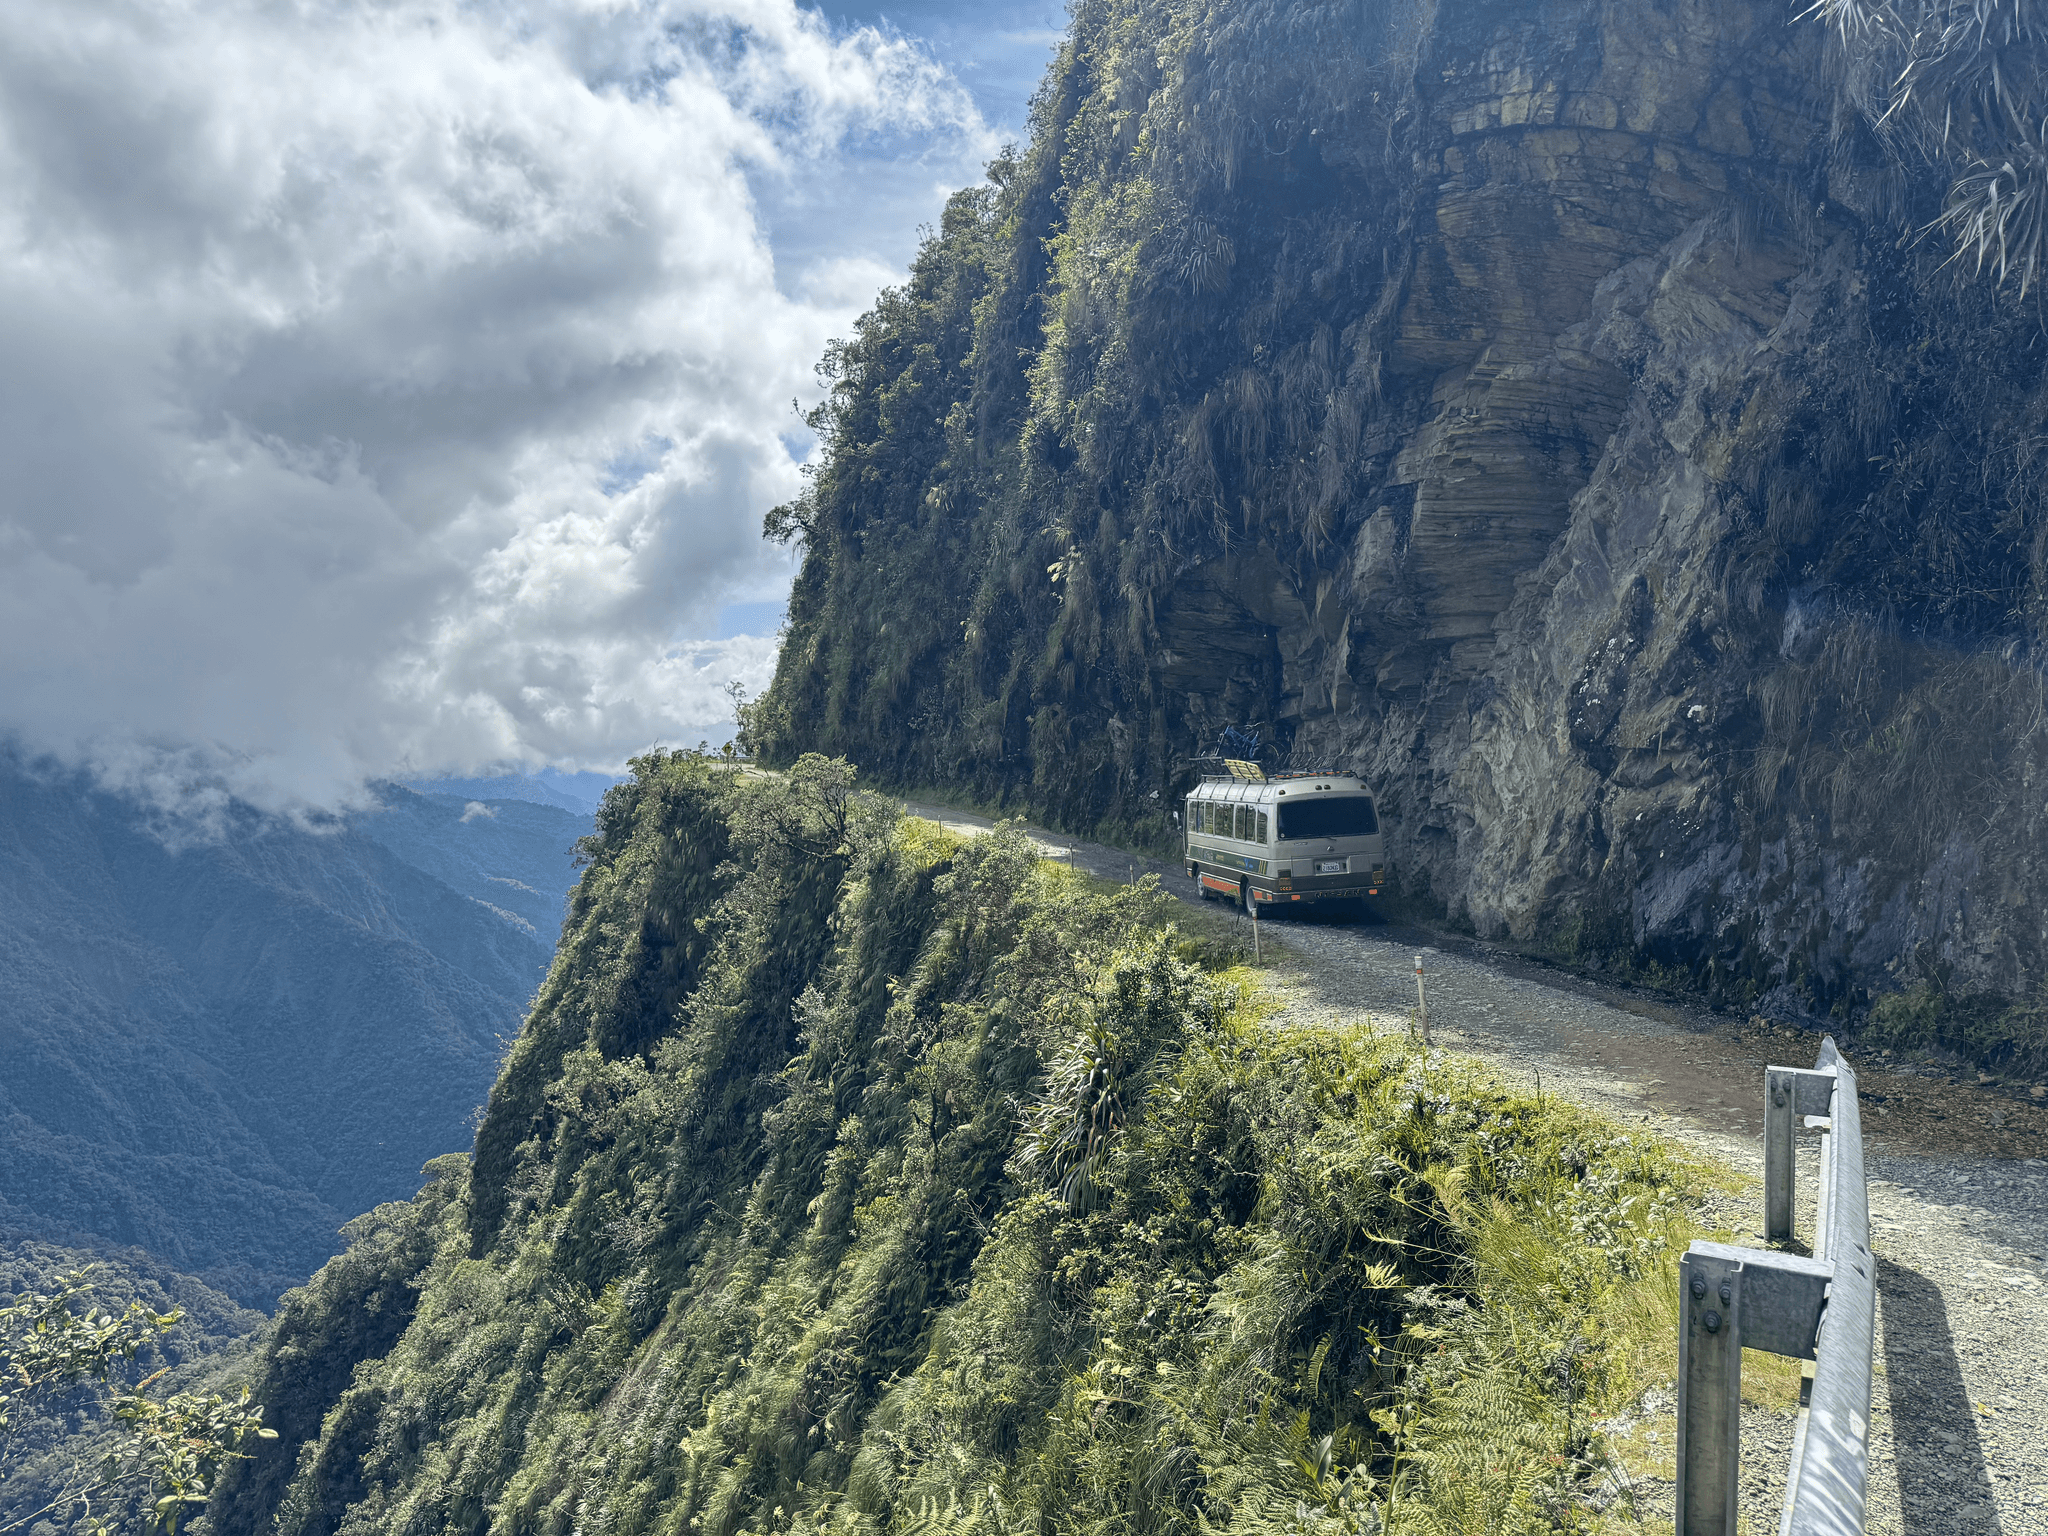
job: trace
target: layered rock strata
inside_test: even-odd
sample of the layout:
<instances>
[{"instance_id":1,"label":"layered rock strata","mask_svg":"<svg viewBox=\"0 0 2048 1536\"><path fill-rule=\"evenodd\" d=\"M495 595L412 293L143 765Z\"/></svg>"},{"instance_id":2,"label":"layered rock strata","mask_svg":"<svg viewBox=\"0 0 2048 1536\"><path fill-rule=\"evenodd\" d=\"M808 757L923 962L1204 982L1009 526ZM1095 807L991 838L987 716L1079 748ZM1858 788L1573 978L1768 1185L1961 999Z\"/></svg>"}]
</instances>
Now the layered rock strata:
<instances>
[{"instance_id":1,"label":"layered rock strata","mask_svg":"<svg viewBox=\"0 0 2048 1536\"><path fill-rule=\"evenodd\" d=\"M795 515L808 546L787 649L756 733L770 752L843 751L899 782L954 781L1080 826L1160 839L1193 755L1224 725L1260 725L1285 761L1356 765L1381 786L1407 888L1489 932L1597 962L1627 956L1783 1012L1836 1012L1916 979L2019 992L2043 976L2037 829L2039 567L2048 544L2029 446L2043 410L2025 319L1985 285L1963 285L1917 231L1940 205L1940 178L1889 155L1832 89L1828 34L1772 7L1588 3L1444 7L1219 6L1192 35L1146 5L1085 5L1041 103L1033 148L956 204L908 287L841 355L828 470Z\"/></svg>"}]
</instances>

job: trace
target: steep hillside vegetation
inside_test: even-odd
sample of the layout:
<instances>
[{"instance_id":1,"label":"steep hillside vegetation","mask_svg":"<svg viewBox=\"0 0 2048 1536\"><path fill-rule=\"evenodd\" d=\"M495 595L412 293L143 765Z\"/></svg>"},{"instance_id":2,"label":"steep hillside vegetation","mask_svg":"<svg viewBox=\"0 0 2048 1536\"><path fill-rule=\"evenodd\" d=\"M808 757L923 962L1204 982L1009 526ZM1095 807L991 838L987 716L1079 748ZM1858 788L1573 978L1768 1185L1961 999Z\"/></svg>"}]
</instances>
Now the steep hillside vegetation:
<instances>
[{"instance_id":1,"label":"steep hillside vegetation","mask_svg":"<svg viewBox=\"0 0 2048 1536\"><path fill-rule=\"evenodd\" d=\"M1021 147L953 201L912 271L827 358L826 458L807 495L769 520L806 551L775 684L748 722L769 759L843 751L896 783L957 785L1077 829L1159 843L1191 757L1227 726L1260 728L1279 762L1354 765L1381 785L1405 887L1486 933L1666 973L1773 1012L1855 1012L1873 992L1920 986L1921 1014L1994 1059L2048 1042L2014 998L2048 978L2041 775L2048 766L2048 548L2039 309L2018 299L2044 248L2038 32L2012 4L1796 7L1543 0L1440 6L1392 0L1082 0Z\"/></svg>"},{"instance_id":2,"label":"steep hillside vegetation","mask_svg":"<svg viewBox=\"0 0 2048 1536\"><path fill-rule=\"evenodd\" d=\"M740 1533L843 1531L1552 1530L1612 1501L1591 1420L1633 1389L1637 1319L1668 1288L1681 1172L1653 1146L1554 1103L1547 1110L1393 1041L1347 1031L1269 1032L1231 957L1175 933L1152 886L1095 887L1008 829L967 844L855 794L845 766L806 758L786 780L749 780L681 754L647 759L608 801L555 967L492 1095L472 1165L446 1158L416 1201L364 1218L351 1251L283 1304L254 1385L280 1435L218 1493L210 1515L220 1536L284 1533Z\"/></svg>"},{"instance_id":3,"label":"steep hillside vegetation","mask_svg":"<svg viewBox=\"0 0 2048 1536\"><path fill-rule=\"evenodd\" d=\"M428 1158L469 1145L472 1119L547 964L572 876L571 845L590 823L549 807L513 802L479 806L391 790L382 813L314 833L248 814L215 836L167 845L135 808L79 784L0 762L0 1220L45 1239L134 1245L252 1306L267 1307L336 1251L349 1216L414 1190Z\"/></svg>"}]
</instances>

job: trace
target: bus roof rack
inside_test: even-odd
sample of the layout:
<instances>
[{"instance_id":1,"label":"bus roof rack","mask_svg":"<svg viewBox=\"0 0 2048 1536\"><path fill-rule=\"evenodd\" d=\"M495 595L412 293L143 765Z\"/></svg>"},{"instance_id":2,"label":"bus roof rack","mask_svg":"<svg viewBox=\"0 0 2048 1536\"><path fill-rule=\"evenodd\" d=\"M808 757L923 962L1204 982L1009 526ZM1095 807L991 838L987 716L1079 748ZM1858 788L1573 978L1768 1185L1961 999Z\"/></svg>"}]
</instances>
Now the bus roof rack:
<instances>
[{"instance_id":1,"label":"bus roof rack","mask_svg":"<svg viewBox=\"0 0 2048 1536\"><path fill-rule=\"evenodd\" d=\"M1304 770L1293 770L1268 774L1267 778L1275 780L1289 780L1306 778L1351 777L1358 777L1355 770L1335 768L1317 768Z\"/></svg>"},{"instance_id":2,"label":"bus roof rack","mask_svg":"<svg viewBox=\"0 0 2048 1536\"><path fill-rule=\"evenodd\" d=\"M1265 782L1269 776L1257 763L1241 759L1226 758L1219 755L1200 755L1189 760L1206 778L1230 777L1250 782Z\"/></svg>"}]
</instances>

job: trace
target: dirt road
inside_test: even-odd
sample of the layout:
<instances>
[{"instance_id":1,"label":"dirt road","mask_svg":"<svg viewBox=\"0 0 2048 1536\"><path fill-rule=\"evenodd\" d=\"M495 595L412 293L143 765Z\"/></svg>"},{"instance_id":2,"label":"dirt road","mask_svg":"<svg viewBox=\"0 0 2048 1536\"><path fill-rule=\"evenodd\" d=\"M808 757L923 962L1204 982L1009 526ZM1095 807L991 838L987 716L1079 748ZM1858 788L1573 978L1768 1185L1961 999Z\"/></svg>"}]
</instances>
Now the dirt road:
<instances>
[{"instance_id":1,"label":"dirt road","mask_svg":"<svg viewBox=\"0 0 2048 1536\"><path fill-rule=\"evenodd\" d=\"M2024 1085L1980 1084L1930 1061L1858 1060L1879 1298L1868 1531L1893 1536L1952 1533L2048 1536L2048 1111ZM1414 957L1423 955L1435 1043L1487 1061L1498 1070L1653 1129L1726 1162L1756 1186L1713 1217L1744 1242L1760 1243L1762 1082L1765 1064L1812 1065L1819 1035L1719 1015L1577 977L1454 936L1383 923L1284 919L1261 923L1270 986L1281 1001L1280 1021L1349 1022L1405 1031L1414 1002ZM1780 1394L1744 1411L1744 1528L1775 1531L1794 1414ZM1614 1429L1653 1470L1638 1485L1638 1506L1648 1527L1670 1529L1670 1394L1652 1392L1640 1417ZM1195 904L1195 888L1178 866L1030 828L1049 853L1106 880L1156 874L1175 896ZM1801 1156L1802 1236L1810 1236L1818 1148L1809 1141ZM988 819L943 807L905 806L968 835L989 829Z\"/></svg>"}]
</instances>

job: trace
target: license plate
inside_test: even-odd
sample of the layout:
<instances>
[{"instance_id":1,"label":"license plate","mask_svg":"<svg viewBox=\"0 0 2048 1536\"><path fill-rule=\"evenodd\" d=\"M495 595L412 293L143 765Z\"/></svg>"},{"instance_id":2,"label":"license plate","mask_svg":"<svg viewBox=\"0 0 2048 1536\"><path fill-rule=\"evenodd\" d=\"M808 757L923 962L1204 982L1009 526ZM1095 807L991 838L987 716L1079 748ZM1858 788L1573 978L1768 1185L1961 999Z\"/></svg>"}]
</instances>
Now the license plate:
<instances>
[{"instance_id":1,"label":"license plate","mask_svg":"<svg viewBox=\"0 0 2048 1536\"><path fill-rule=\"evenodd\" d=\"M1316 861L1314 866L1316 875L1336 875L1345 873L1347 861L1340 859Z\"/></svg>"}]
</instances>

